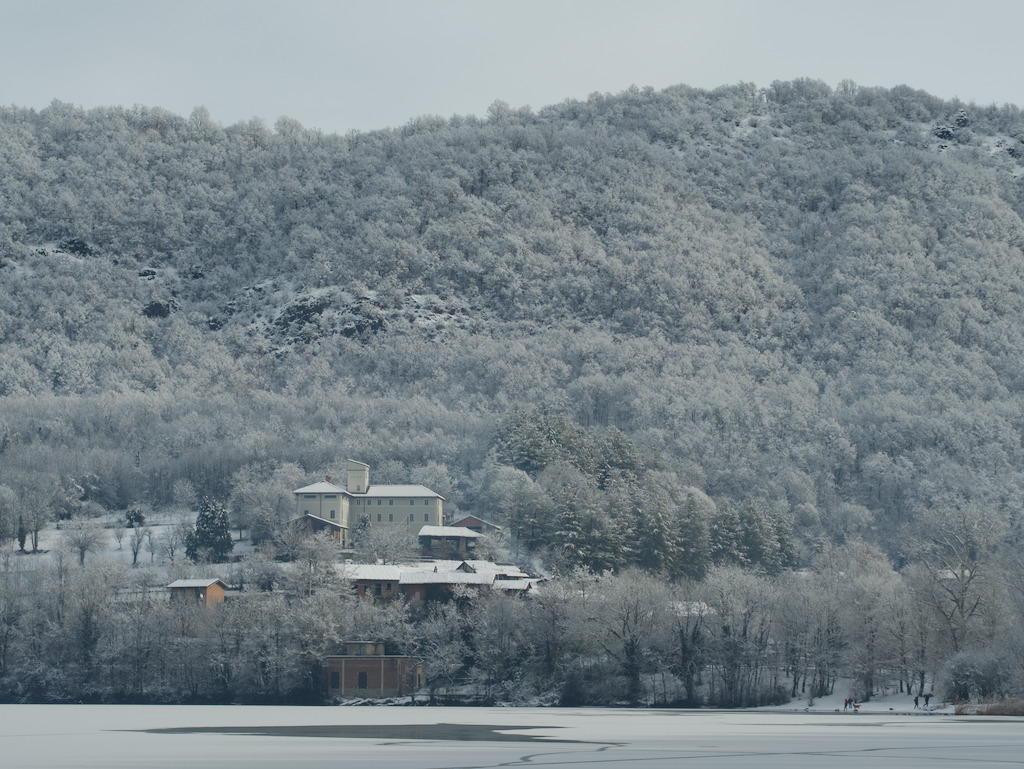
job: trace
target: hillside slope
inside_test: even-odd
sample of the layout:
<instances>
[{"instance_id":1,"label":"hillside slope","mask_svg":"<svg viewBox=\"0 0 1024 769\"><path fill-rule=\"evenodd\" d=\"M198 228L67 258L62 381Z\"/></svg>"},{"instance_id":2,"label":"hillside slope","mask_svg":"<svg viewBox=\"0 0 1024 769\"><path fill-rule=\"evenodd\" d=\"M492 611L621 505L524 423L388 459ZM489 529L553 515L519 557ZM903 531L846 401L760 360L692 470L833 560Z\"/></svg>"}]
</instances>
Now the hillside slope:
<instances>
[{"instance_id":1,"label":"hillside slope","mask_svg":"<svg viewBox=\"0 0 1024 769\"><path fill-rule=\"evenodd\" d=\"M429 481L459 507L497 518L507 514L491 480L510 459L490 450L510 414L541 404L565 415L596 443L623 434L677 517L695 488L718 502L752 500L797 527L806 548L823 539L874 538L899 555L898 532L929 508L977 501L1013 519L1024 487L1024 325L1024 127L1019 110L949 103L905 87L886 90L798 81L757 88L634 90L528 111L495 104L485 118L420 118L398 130L330 137L283 119L271 129L256 120L222 129L198 109L188 119L146 108L83 111L58 102L40 112L0 109L0 463L13 488L43 490L40 504L169 504L175 482L188 479L200 492L227 497L242 470L265 473L291 462L313 477L354 456L381 469L376 479ZM529 474L548 491L556 481Z\"/></svg>"}]
</instances>

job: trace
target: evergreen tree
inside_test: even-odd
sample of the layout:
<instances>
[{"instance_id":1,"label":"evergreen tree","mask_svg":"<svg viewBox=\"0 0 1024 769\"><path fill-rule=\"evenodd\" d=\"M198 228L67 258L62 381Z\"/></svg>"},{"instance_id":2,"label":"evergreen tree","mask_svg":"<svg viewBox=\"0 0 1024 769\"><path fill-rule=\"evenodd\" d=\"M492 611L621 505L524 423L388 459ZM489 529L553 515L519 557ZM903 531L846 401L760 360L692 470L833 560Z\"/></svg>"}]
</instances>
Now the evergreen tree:
<instances>
[{"instance_id":1,"label":"evergreen tree","mask_svg":"<svg viewBox=\"0 0 1024 769\"><path fill-rule=\"evenodd\" d=\"M550 498L528 478L524 478L524 482L517 484L521 493L510 495L508 505L505 510L510 531L518 543L529 552L535 552L548 543L548 532L555 515L554 509Z\"/></svg>"},{"instance_id":2,"label":"evergreen tree","mask_svg":"<svg viewBox=\"0 0 1024 769\"><path fill-rule=\"evenodd\" d=\"M225 504L218 502L211 502L208 498L204 498L199 509L194 532L192 532L186 545L186 556L196 562L200 561L219 562L224 560L234 547L230 534L228 513Z\"/></svg>"},{"instance_id":3,"label":"evergreen tree","mask_svg":"<svg viewBox=\"0 0 1024 769\"><path fill-rule=\"evenodd\" d=\"M744 565L749 565L743 545L743 524L736 506L730 502L724 501L719 504L710 526L710 547L712 560L715 564Z\"/></svg>"},{"instance_id":4,"label":"evergreen tree","mask_svg":"<svg viewBox=\"0 0 1024 769\"><path fill-rule=\"evenodd\" d=\"M783 557L777 536L773 519L764 505L748 501L740 505L738 512L741 525L741 533L740 548L747 563L762 568L769 574L778 574L783 566Z\"/></svg>"},{"instance_id":5,"label":"evergreen tree","mask_svg":"<svg viewBox=\"0 0 1024 769\"><path fill-rule=\"evenodd\" d=\"M126 511L125 520L125 527L130 528L134 528L143 526L145 522L145 515L142 509L133 506Z\"/></svg>"},{"instance_id":6,"label":"evergreen tree","mask_svg":"<svg viewBox=\"0 0 1024 769\"><path fill-rule=\"evenodd\" d=\"M28 537L29 531L26 525L23 517L19 515L17 523L16 536L20 552L25 552L25 549Z\"/></svg>"},{"instance_id":7,"label":"evergreen tree","mask_svg":"<svg viewBox=\"0 0 1024 769\"><path fill-rule=\"evenodd\" d=\"M677 554L675 533L672 529L672 519L669 501L657 490L650 491L642 488L626 488L623 495L611 495L615 505L609 509L613 519L623 521L628 532L626 540L632 552L625 553L632 562L644 569L672 574L676 569Z\"/></svg>"},{"instance_id":8,"label":"evergreen tree","mask_svg":"<svg viewBox=\"0 0 1024 769\"><path fill-rule=\"evenodd\" d=\"M499 459L535 477L551 464L560 461L570 464L586 474L593 475L595 465L592 446L588 442L588 436L564 414L555 411L546 404L523 411L516 409L498 423L494 439L494 448Z\"/></svg>"},{"instance_id":9,"label":"evergreen tree","mask_svg":"<svg viewBox=\"0 0 1024 769\"><path fill-rule=\"evenodd\" d=\"M677 523L676 560L677 572L691 579L702 579L709 566L711 545L707 517L701 509L694 494L688 494L685 506L680 511Z\"/></svg>"}]
</instances>

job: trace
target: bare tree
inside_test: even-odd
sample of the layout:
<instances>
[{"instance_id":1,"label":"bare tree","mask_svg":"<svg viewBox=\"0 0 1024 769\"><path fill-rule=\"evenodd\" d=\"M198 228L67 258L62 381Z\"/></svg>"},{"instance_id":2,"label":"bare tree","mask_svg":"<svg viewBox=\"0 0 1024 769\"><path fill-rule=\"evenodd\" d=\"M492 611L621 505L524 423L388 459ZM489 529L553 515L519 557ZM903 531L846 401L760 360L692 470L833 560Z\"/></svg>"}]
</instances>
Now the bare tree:
<instances>
[{"instance_id":1,"label":"bare tree","mask_svg":"<svg viewBox=\"0 0 1024 769\"><path fill-rule=\"evenodd\" d=\"M105 531L97 520L88 519L86 520L73 520L63 529L63 536L71 548L77 552L80 565L84 565L86 554L99 550L105 538Z\"/></svg>"},{"instance_id":2,"label":"bare tree","mask_svg":"<svg viewBox=\"0 0 1024 769\"><path fill-rule=\"evenodd\" d=\"M129 543L132 556L132 565L134 568L137 564L138 557L146 540L146 534L149 527L136 527L132 529L132 534Z\"/></svg>"},{"instance_id":3,"label":"bare tree","mask_svg":"<svg viewBox=\"0 0 1024 769\"><path fill-rule=\"evenodd\" d=\"M485 702L492 703L502 688L507 688L520 679L529 651L527 615L528 610L525 602L493 590L475 598L473 605L473 619L470 629L473 645L477 652L471 674L478 683L483 686Z\"/></svg>"},{"instance_id":4,"label":"bare tree","mask_svg":"<svg viewBox=\"0 0 1024 769\"><path fill-rule=\"evenodd\" d=\"M993 580L992 569L994 557L1006 533L1006 523L999 515L989 509L977 506L964 505L931 510L920 518L921 535L914 553L916 563L914 568L908 571L915 594L934 614L939 636L950 652L957 653L981 630L979 626L986 610L992 607Z\"/></svg>"},{"instance_id":5,"label":"bare tree","mask_svg":"<svg viewBox=\"0 0 1024 769\"><path fill-rule=\"evenodd\" d=\"M260 549L243 558L241 568L241 580L248 590L254 589L263 592L271 592L282 581L282 566L265 550Z\"/></svg>"},{"instance_id":6,"label":"bare tree","mask_svg":"<svg viewBox=\"0 0 1024 769\"><path fill-rule=\"evenodd\" d=\"M198 496L194 484L190 481L186 479L179 479L172 484L172 496L175 504L181 508L188 510L193 510L198 501Z\"/></svg>"},{"instance_id":7,"label":"bare tree","mask_svg":"<svg viewBox=\"0 0 1024 769\"><path fill-rule=\"evenodd\" d=\"M415 558L419 553L419 548L417 536L403 526L376 525L369 528L361 536L356 549L364 562L373 563L392 564L408 561Z\"/></svg>"},{"instance_id":8,"label":"bare tree","mask_svg":"<svg viewBox=\"0 0 1024 769\"><path fill-rule=\"evenodd\" d=\"M592 603L590 620L594 624L600 644L608 656L619 664L626 685L625 696L633 703L639 702L642 692L641 676L651 658L651 646L669 602L667 592L662 581L655 577L640 571L627 571L617 576L608 576L601 581L598 598Z\"/></svg>"},{"instance_id":9,"label":"bare tree","mask_svg":"<svg viewBox=\"0 0 1024 769\"><path fill-rule=\"evenodd\" d=\"M30 488L21 490L21 502L20 525L23 530L23 534L19 534L19 544L23 535L31 544L32 553L39 552L40 536L41 531L52 518L51 511L50 498L45 489L38 489Z\"/></svg>"},{"instance_id":10,"label":"bare tree","mask_svg":"<svg viewBox=\"0 0 1024 769\"><path fill-rule=\"evenodd\" d=\"M728 707L762 704L765 693L763 678L771 650L772 608L776 601L774 584L764 576L733 566L720 566L711 569L705 581L701 583L701 598L708 606L708 659L711 675L709 697L712 704Z\"/></svg>"},{"instance_id":11,"label":"bare tree","mask_svg":"<svg viewBox=\"0 0 1024 769\"><path fill-rule=\"evenodd\" d=\"M163 539L155 534L153 527L145 527L145 546L151 557L151 563L155 562L155 556L161 547L160 540Z\"/></svg>"},{"instance_id":12,"label":"bare tree","mask_svg":"<svg viewBox=\"0 0 1024 769\"><path fill-rule=\"evenodd\" d=\"M186 517L182 517L167 529L159 539L162 547L162 552L173 565L178 554L184 551L190 534L192 533L192 527Z\"/></svg>"},{"instance_id":13,"label":"bare tree","mask_svg":"<svg viewBox=\"0 0 1024 769\"><path fill-rule=\"evenodd\" d=\"M456 602L432 605L429 615L419 624L419 631L414 642L416 653L431 661L426 670L427 682L432 703L439 688L448 689L456 684L464 667L469 650L465 642L468 636L467 617L458 608Z\"/></svg>"},{"instance_id":14,"label":"bare tree","mask_svg":"<svg viewBox=\"0 0 1024 769\"><path fill-rule=\"evenodd\" d=\"M336 590L339 585L339 575L334 565L338 560L339 550L337 541L327 534L315 534L304 537L295 549L292 557L293 567L287 574L287 583L291 590L301 595L312 595L324 589Z\"/></svg>"}]
</instances>

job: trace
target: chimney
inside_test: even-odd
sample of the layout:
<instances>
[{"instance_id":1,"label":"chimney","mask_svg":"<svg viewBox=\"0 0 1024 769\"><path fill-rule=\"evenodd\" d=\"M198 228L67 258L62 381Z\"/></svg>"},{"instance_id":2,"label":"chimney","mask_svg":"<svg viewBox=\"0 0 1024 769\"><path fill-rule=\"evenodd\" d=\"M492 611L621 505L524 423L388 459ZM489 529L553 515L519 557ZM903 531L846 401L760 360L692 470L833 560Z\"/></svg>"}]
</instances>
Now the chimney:
<instances>
[{"instance_id":1,"label":"chimney","mask_svg":"<svg viewBox=\"0 0 1024 769\"><path fill-rule=\"evenodd\" d=\"M326 477L325 475L325 480L327 483L331 483L332 481L331 476L327 475Z\"/></svg>"}]
</instances>

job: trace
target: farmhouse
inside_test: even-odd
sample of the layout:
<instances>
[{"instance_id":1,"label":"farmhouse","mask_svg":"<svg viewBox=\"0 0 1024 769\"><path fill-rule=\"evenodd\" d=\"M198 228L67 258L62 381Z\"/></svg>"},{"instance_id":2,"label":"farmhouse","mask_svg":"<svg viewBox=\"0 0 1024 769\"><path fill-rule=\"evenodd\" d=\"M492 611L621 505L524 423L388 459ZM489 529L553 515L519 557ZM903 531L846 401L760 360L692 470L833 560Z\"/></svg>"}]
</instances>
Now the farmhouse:
<instances>
[{"instance_id":1,"label":"farmhouse","mask_svg":"<svg viewBox=\"0 0 1024 769\"><path fill-rule=\"evenodd\" d=\"M422 485L371 485L369 464L347 459L346 466L346 486L335 485L330 478L295 490L296 514L299 519L308 516L324 521L343 547L350 546L352 539L352 530L362 521L372 526L378 525L404 527L416 534L425 525L442 526L444 497Z\"/></svg>"},{"instance_id":2,"label":"farmhouse","mask_svg":"<svg viewBox=\"0 0 1024 769\"><path fill-rule=\"evenodd\" d=\"M509 564L500 564L479 560L435 560L400 564L347 564L342 567L342 574L359 597L385 600L403 597L412 600L430 601L448 598L457 587L498 590L507 594L528 595L540 580L531 577L519 567Z\"/></svg>"}]
</instances>

